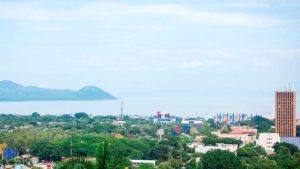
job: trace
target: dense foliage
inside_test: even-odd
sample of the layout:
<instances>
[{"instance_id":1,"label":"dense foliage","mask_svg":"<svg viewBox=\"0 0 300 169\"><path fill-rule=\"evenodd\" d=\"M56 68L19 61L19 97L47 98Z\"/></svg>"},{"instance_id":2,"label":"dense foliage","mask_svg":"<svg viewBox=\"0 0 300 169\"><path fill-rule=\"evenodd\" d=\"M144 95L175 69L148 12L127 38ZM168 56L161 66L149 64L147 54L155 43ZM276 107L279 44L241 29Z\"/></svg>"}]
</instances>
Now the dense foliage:
<instances>
[{"instance_id":1,"label":"dense foliage","mask_svg":"<svg viewBox=\"0 0 300 169\"><path fill-rule=\"evenodd\" d=\"M132 119L127 116L122 117L127 121L123 126L113 125L113 121L118 119L114 116L102 116L90 117L85 113L77 113L73 116L69 115L54 116L50 115L42 116L38 113L34 113L30 116L0 115L0 143L5 143L17 150L19 155L30 153L41 160L57 162L56 169L82 168L83 169L123 169L126 167L132 168L129 160L133 159L156 160L158 169L181 169L184 165L186 169L217 169L221 168L225 169L229 168L246 169L297 169L300 165L300 152L296 146L286 143L278 143L274 146L275 154L268 156L263 148L252 144L243 146L240 140L224 138L220 138L210 132L214 130L221 129L226 133L232 129L224 127L210 119L201 128L200 133L181 136L172 132L174 125L163 125L150 123L152 122L144 118L136 118ZM232 144L236 144L240 145L236 154L226 151L216 150L201 154L194 153L194 149L188 148L187 144L192 143L193 139L197 135L206 136L202 139L202 143L206 145L214 145L218 143ZM256 127L260 131L269 131L274 122L257 116L250 121L246 121L241 125L248 125ZM166 130L162 140L159 140L155 132L162 127ZM144 164L138 167L140 169L153 169L153 166ZM8 161L3 160L1 163L6 164L21 163L16 160ZM62 157L71 157L72 160L61 162ZM95 161L86 160L91 158Z\"/></svg>"},{"instance_id":2,"label":"dense foliage","mask_svg":"<svg viewBox=\"0 0 300 169\"><path fill-rule=\"evenodd\" d=\"M254 127L255 128L257 129L259 133L268 132L274 132L274 128L273 130L272 126L275 126L275 122L266 118L265 118L261 116L255 116L249 121L243 121L242 120L241 125Z\"/></svg>"},{"instance_id":3,"label":"dense foliage","mask_svg":"<svg viewBox=\"0 0 300 169\"><path fill-rule=\"evenodd\" d=\"M237 144L239 147L242 143L242 141L240 140L229 138L219 138L218 136L214 135L210 134L212 135L209 135L202 139L202 143L205 145L216 145L218 143L233 144Z\"/></svg>"}]
</instances>

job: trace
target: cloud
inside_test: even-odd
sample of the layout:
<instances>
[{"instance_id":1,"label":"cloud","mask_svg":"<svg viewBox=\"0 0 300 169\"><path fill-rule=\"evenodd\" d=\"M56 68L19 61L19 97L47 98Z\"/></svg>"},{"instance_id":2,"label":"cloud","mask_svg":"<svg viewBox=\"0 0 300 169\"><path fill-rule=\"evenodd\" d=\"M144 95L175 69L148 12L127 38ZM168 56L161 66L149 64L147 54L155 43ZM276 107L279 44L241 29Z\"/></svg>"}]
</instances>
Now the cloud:
<instances>
[{"instance_id":1,"label":"cloud","mask_svg":"<svg viewBox=\"0 0 300 169\"><path fill-rule=\"evenodd\" d=\"M191 69L198 68L204 66L204 64L200 61L196 59L193 60L188 62L184 62L178 65L177 67L180 68L187 69Z\"/></svg>"},{"instance_id":2,"label":"cloud","mask_svg":"<svg viewBox=\"0 0 300 169\"><path fill-rule=\"evenodd\" d=\"M220 49L214 49L207 52L208 57L209 56L219 58L223 58L227 59L232 58L235 56L227 51Z\"/></svg>"},{"instance_id":3,"label":"cloud","mask_svg":"<svg viewBox=\"0 0 300 169\"><path fill-rule=\"evenodd\" d=\"M215 60L211 60L207 61L208 64L215 65L221 65L222 63L222 62Z\"/></svg>"},{"instance_id":4,"label":"cloud","mask_svg":"<svg viewBox=\"0 0 300 169\"><path fill-rule=\"evenodd\" d=\"M224 7L239 8L265 8L269 6L268 4L261 2L255 1L251 0L253 1L244 2L240 2L230 3L225 4Z\"/></svg>"},{"instance_id":5,"label":"cloud","mask_svg":"<svg viewBox=\"0 0 300 169\"><path fill-rule=\"evenodd\" d=\"M178 5L171 4L167 4L163 5L155 5L141 6L131 7L128 13L138 13L158 15L162 15L173 16L185 19L190 21L197 22L201 22L214 24L231 25L250 27L263 27L272 26L285 23L285 22L279 20L274 18L262 16L253 15L242 13L217 12L212 12L200 10L195 10Z\"/></svg>"},{"instance_id":6,"label":"cloud","mask_svg":"<svg viewBox=\"0 0 300 169\"><path fill-rule=\"evenodd\" d=\"M255 60L254 65L255 68L259 68L261 70L266 70L270 68L271 66L270 61L264 58L264 59Z\"/></svg>"},{"instance_id":7,"label":"cloud","mask_svg":"<svg viewBox=\"0 0 300 169\"><path fill-rule=\"evenodd\" d=\"M143 15L160 16L166 16L173 17L195 23L205 23L227 25L231 25L249 27L265 27L277 25L286 23L278 19L271 17L242 13L211 11L198 10L175 4L130 5L115 3L93 2L95 3L81 5L73 9L68 8L63 10L56 10L47 8L47 5L38 3L40 1L27 2L9 2L5 1L0 3L0 19L15 20L44 21L55 21L78 20L93 20L97 21L102 20L108 20L112 17L125 16L139 16Z\"/></svg>"},{"instance_id":8,"label":"cloud","mask_svg":"<svg viewBox=\"0 0 300 169\"><path fill-rule=\"evenodd\" d=\"M287 60L296 61L300 60L300 48L283 48L279 49L279 48L274 49L276 48L272 49L271 48L270 53L273 55L281 58Z\"/></svg>"}]
</instances>

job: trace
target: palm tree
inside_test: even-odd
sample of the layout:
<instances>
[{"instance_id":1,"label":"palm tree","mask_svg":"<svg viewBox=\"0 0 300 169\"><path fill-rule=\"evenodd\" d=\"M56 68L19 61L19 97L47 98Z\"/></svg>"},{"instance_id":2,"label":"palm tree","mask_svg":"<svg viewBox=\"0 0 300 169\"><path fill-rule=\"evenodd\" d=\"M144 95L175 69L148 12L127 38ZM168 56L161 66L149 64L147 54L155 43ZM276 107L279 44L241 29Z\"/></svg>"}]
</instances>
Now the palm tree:
<instances>
[{"instance_id":1,"label":"palm tree","mask_svg":"<svg viewBox=\"0 0 300 169\"><path fill-rule=\"evenodd\" d=\"M96 150L96 169L108 169L108 164L110 156L109 154L110 148L109 149L110 145L107 141L105 141L99 145Z\"/></svg>"}]
</instances>

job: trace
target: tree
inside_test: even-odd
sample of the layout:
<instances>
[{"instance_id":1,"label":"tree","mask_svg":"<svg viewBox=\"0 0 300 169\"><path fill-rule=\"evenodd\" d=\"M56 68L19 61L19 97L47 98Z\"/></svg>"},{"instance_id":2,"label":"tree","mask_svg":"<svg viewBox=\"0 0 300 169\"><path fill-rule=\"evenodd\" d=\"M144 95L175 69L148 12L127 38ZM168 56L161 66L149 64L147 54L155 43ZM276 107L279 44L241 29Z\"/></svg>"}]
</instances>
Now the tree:
<instances>
[{"instance_id":1,"label":"tree","mask_svg":"<svg viewBox=\"0 0 300 169\"><path fill-rule=\"evenodd\" d=\"M161 160L159 161L164 161L168 159L169 157L169 146L165 145L159 145L161 144L154 146L151 151L150 154L150 158L152 159Z\"/></svg>"},{"instance_id":2,"label":"tree","mask_svg":"<svg viewBox=\"0 0 300 169\"><path fill-rule=\"evenodd\" d=\"M107 169L108 167L108 161L110 157L109 150L110 152L109 148L109 144L108 142L104 142L102 143L97 147L96 152L96 169Z\"/></svg>"},{"instance_id":3,"label":"tree","mask_svg":"<svg viewBox=\"0 0 300 169\"><path fill-rule=\"evenodd\" d=\"M224 126L222 130L221 129L221 133L229 133L233 130L229 127L231 126Z\"/></svg>"},{"instance_id":4,"label":"tree","mask_svg":"<svg viewBox=\"0 0 300 169\"><path fill-rule=\"evenodd\" d=\"M155 169L155 167L151 164L143 164L139 165L140 166L136 168L138 169Z\"/></svg>"},{"instance_id":5,"label":"tree","mask_svg":"<svg viewBox=\"0 0 300 169\"><path fill-rule=\"evenodd\" d=\"M240 158L235 155L235 154L228 151L217 150L208 151L208 152L202 156L201 164L203 168L208 169L238 169L242 168L241 162Z\"/></svg>"},{"instance_id":6,"label":"tree","mask_svg":"<svg viewBox=\"0 0 300 169\"><path fill-rule=\"evenodd\" d=\"M298 124L296 127L296 137L300 137L300 126Z\"/></svg>"},{"instance_id":7,"label":"tree","mask_svg":"<svg viewBox=\"0 0 300 169\"><path fill-rule=\"evenodd\" d=\"M284 146L279 146L278 150L277 151L277 162L278 166L282 167L280 168L289 169L293 169L297 167L296 164L297 164L295 158L292 156L291 155L290 149L288 147Z\"/></svg>"},{"instance_id":8,"label":"tree","mask_svg":"<svg viewBox=\"0 0 300 169\"><path fill-rule=\"evenodd\" d=\"M75 113L74 117L78 119L83 118L89 118L88 114L87 114L83 112L77 112L79 113Z\"/></svg>"},{"instance_id":9,"label":"tree","mask_svg":"<svg viewBox=\"0 0 300 169\"><path fill-rule=\"evenodd\" d=\"M124 169L125 167L129 167L131 166L130 161L121 154L117 154L113 155L112 152L111 148L111 144L107 142L103 142L97 147L96 154L96 169Z\"/></svg>"},{"instance_id":10,"label":"tree","mask_svg":"<svg viewBox=\"0 0 300 169\"><path fill-rule=\"evenodd\" d=\"M277 143L275 143L273 147L275 152L278 154L280 147L281 147L283 146L288 148L291 154L292 155L297 152L299 151L298 147L292 144L284 142L279 143L278 141Z\"/></svg>"},{"instance_id":11,"label":"tree","mask_svg":"<svg viewBox=\"0 0 300 169\"><path fill-rule=\"evenodd\" d=\"M235 139L231 138L219 138L218 136L210 134L211 135L209 135L202 139L202 143L205 145L216 145L217 143L232 144L237 144L239 147L242 143L242 141L240 140Z\"/></svg>"},{"instance_id":12,"label":"tree","mask_svg":"<svg viewBox=\"0 0 300 169\"><path fill-rule=\"evenodd\" d=\"M249 162L250 167L248 168L255 169L276 169L278 168L275 161L267 159L260 158L256 157L255 157L251 159L250 160L250 164Z\"/></svg>"},{"instance_id":13,"label":"tree","mask_svg":"<svg viewBox=\"0 0 300 169\"><path fill-rule=\"evenodd\" d=\"M212 131L212 128L206 123L201 127L200 134L205 135L210 135Z\"/></svg>"},{"instance_id":14,"label":"tree","mask_svg":"<svg viewBox=\"0 0 300 169\"><path fill-rule=\"evenodd\" d=\"M259 116L255 116L249 121L244 121L240 122L242 126L249 126L253 127L257 129L259 133L266 132L274 132L272 128L270 127L275 125L275 122L266 118Z\"/></svg>"},{"instance_id":15,"label":"tree","mask_svg":"<svg viewBox=\"0 0 300 169\"><path fill-rule=\"evenodd\" d=\"M256 146L252 144L248 144L250 145L247 145L239 149L238 148L237 154L238 156L243 157L251 158L252 157L265 157L267 155L265 149L260 146Z\"/></svg>"},{"instance_id":16,"label":"tree","mask_svg":"<svg viewBox=\"0 0 300 169\"><path fill-rule=\"evenodd\" d=\"M55 169L94 169L95 167L95 165L91 162L84 159L75 159L65 162L60 162L56 163L56 164L54 168Z\"/></svg>"},{"instance_id":17,"label":"tree","mask_svg":"<svg viewBox=\"0 0 300 169\"><path fill-rule=\"evenodd\" d=\"M198 167L197 162L196 164L196 159L194 158L188 162L186 166L186 169L197 169Z\"/></svg>"},{"instance_id":18,"label":"tree","mask_svg":"<svg viewBox=\"0 0 300 169\"><path fill-rule=\"evenodd\" d=\"M35 112L33 112L31 116L31 117L36 118L40 118L41 117L39 113Z\"/></svg>"},{"instance_id":19,"label":"tree","mask_svg":"<svg viewBox=\"0 0 300 169\"><path fill-rule=\"evenodd\" d=\"M158 169L173 169L170 163L168 162L165 162L161 163L158 167Z\"/></svg>"},{"instance_id":20,"label":"tree","mask_svg":"<svg viewBox=\"0 0 300 169\"><path fill-rule=\"evenodd\" d=\"M71 122L73 118L72 116L68 114L65 114L61 116L62 121L67 122Z\"/></svg>"}]
</instances>

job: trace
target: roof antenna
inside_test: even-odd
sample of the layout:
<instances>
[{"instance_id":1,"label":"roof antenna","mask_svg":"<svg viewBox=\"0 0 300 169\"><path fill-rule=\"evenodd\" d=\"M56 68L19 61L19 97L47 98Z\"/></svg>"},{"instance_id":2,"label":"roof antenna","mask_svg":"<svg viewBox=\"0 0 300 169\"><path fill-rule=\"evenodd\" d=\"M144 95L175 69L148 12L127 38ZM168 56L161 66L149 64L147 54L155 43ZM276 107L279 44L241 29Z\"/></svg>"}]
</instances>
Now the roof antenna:
<instances>
[{"instance_id":1,"label":"roof antenna","mask_svg":"<svg viewBox=\"0 0 300 169\"><path fill-rule=\"evenodd\" d=\"M290 82L289 85L289 91L291 91L290 86Z\"/></svg>"}]
</instances>

